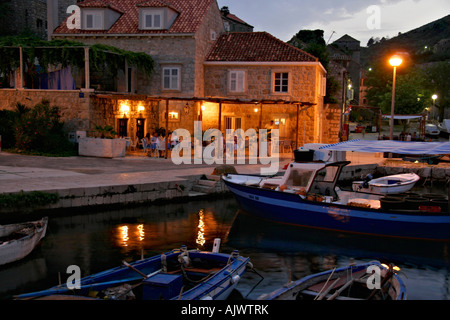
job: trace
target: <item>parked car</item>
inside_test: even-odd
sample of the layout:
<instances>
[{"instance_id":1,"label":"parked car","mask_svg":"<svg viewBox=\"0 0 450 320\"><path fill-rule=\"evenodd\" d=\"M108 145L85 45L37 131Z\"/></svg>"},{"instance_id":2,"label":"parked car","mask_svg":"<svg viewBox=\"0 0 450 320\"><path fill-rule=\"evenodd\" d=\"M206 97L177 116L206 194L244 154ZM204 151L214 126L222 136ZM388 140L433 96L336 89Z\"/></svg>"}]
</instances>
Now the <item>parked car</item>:
<instances>
[{"instance_id":1,"label":"parked car","mask_svg":"<svg viewBox=\"0 0 450 320\"><path fill-rule=\"evenodd\" d=\"M426 124L425 127L425 131L426 135L433 136L438 136L440 133L440 131L436 125L432 124Z\"/></svg>"}]
</instances>

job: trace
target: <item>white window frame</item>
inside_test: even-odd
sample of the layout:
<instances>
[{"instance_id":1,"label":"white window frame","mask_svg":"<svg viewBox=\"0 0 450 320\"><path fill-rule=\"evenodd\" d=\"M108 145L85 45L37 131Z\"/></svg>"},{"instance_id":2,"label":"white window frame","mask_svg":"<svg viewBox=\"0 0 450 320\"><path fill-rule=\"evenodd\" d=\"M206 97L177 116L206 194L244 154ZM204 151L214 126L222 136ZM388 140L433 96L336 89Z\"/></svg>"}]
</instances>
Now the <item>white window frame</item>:
<instances>
[{"instance_id":1,"label":"white window frame","mask_svg":"<svg viewBox=\"0 0 450 320\"><path fill-rule=\"evenodd\" d=\"M289 94L291 85L291 76L290 72L286 71L273 71L273 73L272 92L275 94ZM287 81L287 84L282 84L284 83L277 84L277 74L287 74L287 78L282 77L281 81ZM283 90L283 87L287 87L286 90ZM280 87L278 91L277 87Z\"/></svg>"},{"instance_id":2,"label":"white window frame","mask_svg":"<svg viewBox=\"0 0 450 320\"><path fill-rule=\"evenodd\" d=\"M181 91L181 67L179 66L165 66L163 67L162 68L162 90L165 91ZM178 74L174 75L172 72L176 70ZM167 87L166 83L166 79L169 81ZM166 74L166 71L170 72L168 73L170 74Z\"/></svg>"},{"instance_id":3,"label":"white window frame","mask_svg":"<svg viewBox=\"0 0 450 320\"><path fill-rule=\"evenodd\" d=\"M104 28L104 20L105 16L104 15L104 11L92 10L86 10L84 13L84 29L87 30L103 30ZM92 25L90 28L88 25L88 16L92 16Z\"/></svg>"},{"instance_id":4,"label":"white window frame","mask_svg":"<svg viewBox=\"0 0 450 320\"><path fill-rule=\"evenodd\" d=\"M165 26L164 19L164 10L158 10L153 9L149 10L143 10L141 15L142 19L141 24L141 29L144 30L160 30L164 29L164 24ZM152 17L152 21L151 25L147 25L147 19L148 15ZM159 24L157 27L154 23L155 19L155 17L159 17Z\"/></svg>"},{"instance_id":5,"label":"white window frame","mask_svg":"<svg viewBox=\"0 0 450 320\"><path fill-rule=\"evenodd\" d=\"M243 70L230 70L229 73L228 89L230 93L242 93L246 92L246 72Z\"/></svg>"}]
</instances>

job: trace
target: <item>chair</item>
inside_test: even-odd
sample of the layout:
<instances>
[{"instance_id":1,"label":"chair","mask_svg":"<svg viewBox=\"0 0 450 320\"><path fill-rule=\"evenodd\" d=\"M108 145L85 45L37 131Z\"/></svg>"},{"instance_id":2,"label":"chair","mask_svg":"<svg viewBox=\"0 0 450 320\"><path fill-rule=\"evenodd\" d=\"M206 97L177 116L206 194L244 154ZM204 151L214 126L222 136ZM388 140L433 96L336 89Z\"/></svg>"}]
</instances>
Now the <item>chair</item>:
<instances>
[{"instance_id":1,"label":"chair","mask_svg":"<svg viewBox=\"0 0 450 320\"><path fill-rule=\"evenodd\" d=\"M157 148L158 154L160 151L163 155L164 154L166 149L165 142L166 141L164 137L161 141L159 141Z\"/></svg>"},{"instance_id":2,"label":"chair","mask_svg":"<svg viewBox=\"0 0 450 320\"><path fill-rule=\"evenodd\" d=\"M152 151L151 150L151 145L146 143L146 139L145 138L141 140L143 148L143 153L145 154L147 151L148 150Z\"/></svg>"},{"instance_id":3,"label":"chair","mask_svg":"<svg viewBox=\"0 0 450 320\"><path fill-rule=\"evenodd\" d=\"M283 140L282 148L283 146L283 150L284 152L286 148L287 148L289 152L293 152L292 143L290 139L285 139L287 140Z\"/></svg>"}]
</instances>

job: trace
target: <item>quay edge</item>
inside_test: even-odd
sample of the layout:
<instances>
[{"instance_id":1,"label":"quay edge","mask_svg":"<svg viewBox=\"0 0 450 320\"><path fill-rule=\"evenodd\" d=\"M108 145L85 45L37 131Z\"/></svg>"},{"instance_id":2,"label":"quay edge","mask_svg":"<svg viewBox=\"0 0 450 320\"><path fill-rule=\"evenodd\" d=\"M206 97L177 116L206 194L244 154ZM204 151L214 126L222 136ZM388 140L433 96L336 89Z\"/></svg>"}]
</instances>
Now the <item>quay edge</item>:
<instances>
[{"instance_id":1,"label":"quay edge","mask_svg":"<svg viewBox=\"0 0 450 320\"><path fill-rule=\"evenodd\" d=\"M37 190L42 192L58 194L59 200L55 203L38 207L18 208L0 208L0 214L5 217L11 214L15 216L23 215L27 216L33 213L51 210L62 214L76 210L80 211L97 210L125 206L167 203L176 201L181 202L186 202L196 199L214 199L218 197L231 194L223 182L216 176L196 174L165 182L145 183L136 184L128 183L121 185L100 186L59 189ZM346 166L341 175L341 180L346 182L357 180L370 173L380 175L386 175L411 172L418 174L424 182L431 181L439 183L448 183L450 176L450 167L440 167L429 165L422 166L392 165L373 163L375 164L359 164Z\"/></svg>"}]
</instances>

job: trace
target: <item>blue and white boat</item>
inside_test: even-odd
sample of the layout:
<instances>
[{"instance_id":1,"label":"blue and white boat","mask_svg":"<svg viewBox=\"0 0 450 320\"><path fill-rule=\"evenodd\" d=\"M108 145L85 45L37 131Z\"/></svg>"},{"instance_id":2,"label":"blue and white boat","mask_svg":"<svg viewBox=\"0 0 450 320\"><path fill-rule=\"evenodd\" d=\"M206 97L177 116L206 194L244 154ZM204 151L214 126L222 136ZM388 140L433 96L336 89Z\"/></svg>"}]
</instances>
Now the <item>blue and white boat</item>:
<instances>
[{"instance_id":1,"label":"blue and white boat","mask_svg":"<svg viewBox=\"0 0 450 320\"><path fill-rule=\"evenodd\" d=\"M227 254L216 252L189 250L184 245L180 248L160 255L130 263L123 262L121 266L82 278L78 283L63 284L41 291L17 295L15 299L66 300L98 299L121 300L225 300L237 285L242 275L248 268L252 268L249 258L243 258L236 250L231 254Z\"/></svg>"},{"instance_id":2,"label":"blue and white boat","mask_svg":"<svg viewBox=\"0 0 450 320\"><path fill-rule=\"evenodd\" d=\"M314 162L294 162L289 165L284 175L279 177L267 177L250 175L228 174L222 177L223 181L235 196L243 210L261 218L286 224L329 230L379 236L450 241L450 214L448 210L448 200L436 201L425 199L414 208L401 205L409 199L396 198L389 201L381 195L343 190L336 185L343 167L349 164L349 161L328 162L316 161ZM385 205L390 202L390 206Z\"/></svg>"},{"instance_id":3,"label":"blue and white boat","mask_svg":"<svg viewBox=\"0 0 450 320\"><path fill-rule=\"evenodd\" d=\"M291 282L280 288L270 293L261 295L257 300L355 300L406 300L407 296L405 285L398 274L399 268L394 266L388 266L377 261L372 262L332 269L319 273L310 275L296 281Z\"/></svg>"}]
</instances>

